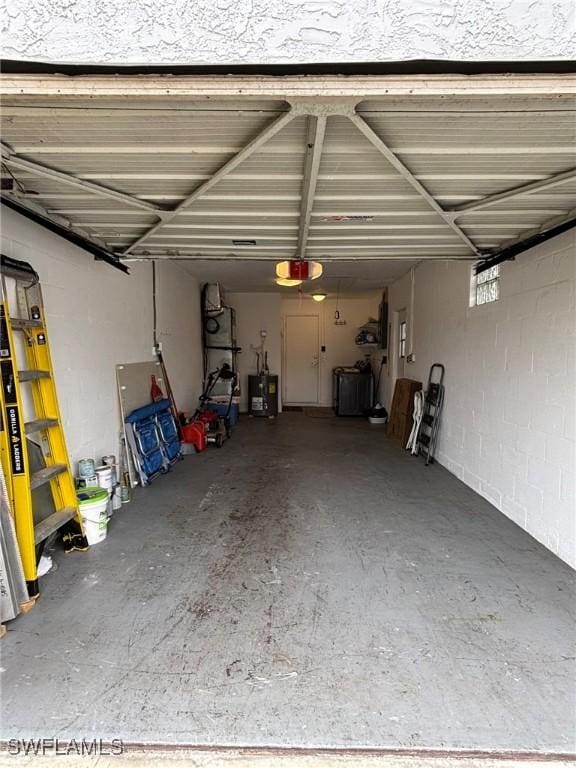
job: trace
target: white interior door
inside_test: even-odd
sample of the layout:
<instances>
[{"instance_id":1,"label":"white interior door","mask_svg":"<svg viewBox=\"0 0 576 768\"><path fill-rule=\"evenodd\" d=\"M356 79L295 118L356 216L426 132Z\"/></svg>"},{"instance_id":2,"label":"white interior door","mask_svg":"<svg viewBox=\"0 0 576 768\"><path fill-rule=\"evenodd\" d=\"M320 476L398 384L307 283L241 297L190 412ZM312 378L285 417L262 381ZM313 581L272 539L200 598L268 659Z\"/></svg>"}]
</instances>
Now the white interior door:
<instances>
[{"instance_id":1,"label":"white interior door","mask_svg":"<svg viewBox=\"0 0 576 768\"><path fill-rule=\"evenodd\" d=\"M319 399L319 317L310 315L287 315L285 319L284 350L284 402L288 405L318 404Z\"/></svg>"}]
</instances>

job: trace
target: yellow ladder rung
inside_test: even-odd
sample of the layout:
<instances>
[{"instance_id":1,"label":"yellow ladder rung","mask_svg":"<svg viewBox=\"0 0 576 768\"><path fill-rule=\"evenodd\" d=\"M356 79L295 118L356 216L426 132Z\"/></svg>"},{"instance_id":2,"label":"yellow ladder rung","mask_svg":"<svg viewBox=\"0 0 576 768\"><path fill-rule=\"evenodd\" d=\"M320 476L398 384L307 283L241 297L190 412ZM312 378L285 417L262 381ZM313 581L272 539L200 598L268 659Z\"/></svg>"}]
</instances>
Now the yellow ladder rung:
<instances>
[{"instance_id":1,"label":"yellow ladder rung","mask_svg":"<svg viewBox=\"0 0 576 768\"><path fill-rule=\"evenodd\" d=\"M30 474L30 486L32 490L52 480L67 471L67 465L63 464L54 464Z\"/></svg>"},{"instance_id":2,"label":"yellow ladder rung","mask_svg":"<svg viewBox=\"0 0 576 768\"><path fill-rule=\"evenodd\" d=\"M54 418L41 418L39 419L32 420L25 423L25 430L27 434L32 434L51 428L55 427L59 425L58 419Z\"/></svg>"},{"instance_id":3,"label":"yellow ladder rung","mask_svg":"<svg viewBox=\"0 0 576 768\"><path fill-rule=\"evenodd\" d=\"M49 371L45 370L31 369L25 370L18 370L18 377L20 382L26 382L50 378L51 375Z\"/></svg>"},{"instance_id":4,"label":"yellow ladder rung","mask_svg":"<svg viewBox=\"0 0 576 768\"><path fill-rule=\"evenodd\" d=\"M75 517L77 510L73 507L69 507L57 511L47 517L36 526L34 530L34 539L36 545L43 541L67 522Z\"/></svg>"},{"instance_id":5,"label":"yellow ladder rung","mask_svg":"<svg viewBox=\"0 0 576 768\"><path fill-rule=\"evenodd\" d=\"M23 330L27 328L42 328L44 323L40 320L21 318L11 318L11 325L13 330Z\"/></svg>"}]
</instances>

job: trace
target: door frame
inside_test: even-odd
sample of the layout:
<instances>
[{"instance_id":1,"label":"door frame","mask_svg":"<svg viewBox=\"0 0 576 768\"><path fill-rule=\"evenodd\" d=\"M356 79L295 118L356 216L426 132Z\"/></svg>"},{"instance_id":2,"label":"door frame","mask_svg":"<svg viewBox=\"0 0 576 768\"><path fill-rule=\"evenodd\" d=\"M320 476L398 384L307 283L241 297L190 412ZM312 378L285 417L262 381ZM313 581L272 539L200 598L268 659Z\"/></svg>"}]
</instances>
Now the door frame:
<instances>
[{"instance_id":1,"label":"door frame","mask_svg":"<svg viewBox=\"0 0 576 768\"><path fill-rule=\"evenodd\" d=\"M390 345L391 349L388 350L391 361L392 385L390 395L391 398L399 375L398 356L400 336L400 319L402 314L404 314L404 318L407 325L407 337L409 333L408 324L408 315L406 306L392 312L392 316L391 341ZM406 356L405 358L405 366L406 364Z\"/></svg>"},{"instance_id":2,"label":"door frame","mask_svg":"<svg viewBox=\"0 0 576 768\"><path fill-rule=\"evenodd\" d=\"M318 406L321 395L320 389L321 381L321 370L322 362L320 353L321 325L319 313L290 313L283 315L282 322L282 353L281 357L282 377L282 399L283 405L290 407L291 405L298 406ZM304 403L292 403L286 398L287 392L288 375L287 372L287 332L288 318L292 317L303 318L301 317L314 318L317 320L317 349L318 365L316 366L317 390L317 398L316 402Z\"/></svg>"}]
</instances>

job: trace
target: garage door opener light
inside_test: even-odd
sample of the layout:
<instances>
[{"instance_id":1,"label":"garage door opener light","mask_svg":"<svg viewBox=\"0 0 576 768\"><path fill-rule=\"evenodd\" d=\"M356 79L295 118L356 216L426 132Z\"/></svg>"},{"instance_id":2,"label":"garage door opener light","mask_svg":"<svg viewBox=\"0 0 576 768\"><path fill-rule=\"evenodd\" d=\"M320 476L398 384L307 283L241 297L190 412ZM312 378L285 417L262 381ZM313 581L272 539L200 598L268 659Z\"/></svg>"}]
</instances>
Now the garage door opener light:
<instances>
[{"instance_id":1,"label":"garage door opener light","mask_svg":"<svg viewBox=\"0 0 576 768\"><path fill-rule=\"evenodd\" d=\"M302 284L303 280L292 279L277 277L275 281L277 285L285 287L294 287Z\"/></svg>"},{"instance_id":2,"label":"garage door opener light","mask_svg":"<svg viewBox=\"0 0 576 768\"><path fill-rule=\"evenodd\" d=\"M312 261L297 259L280 262L276 264L276 274L278 278L303 281L306 280L313 280L318 278L322 275L323 269L322 264Z\"/></svg>"}]
</instances>

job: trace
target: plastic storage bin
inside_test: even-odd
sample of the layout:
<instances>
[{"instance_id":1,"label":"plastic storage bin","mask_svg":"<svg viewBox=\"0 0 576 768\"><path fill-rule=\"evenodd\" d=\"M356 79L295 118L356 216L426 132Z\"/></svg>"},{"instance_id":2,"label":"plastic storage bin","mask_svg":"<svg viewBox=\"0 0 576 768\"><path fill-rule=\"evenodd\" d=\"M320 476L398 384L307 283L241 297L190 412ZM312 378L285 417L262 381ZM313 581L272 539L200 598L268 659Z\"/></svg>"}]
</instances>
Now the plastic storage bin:
<instances>
[{"instance_id":1,"label":"plastic storage bin","mask_svg":"<svg viewBox=\"0 0 576 768\"><path fill-rule=\"evenodd\" d=\"M210 403L208 409L216 413L220 416L225 417L228 411L228 403ZM229 418L230 426L233 427L237 424L239 416L239 406L233 403L230 407Z\"/></svg>"}]
</instances>

